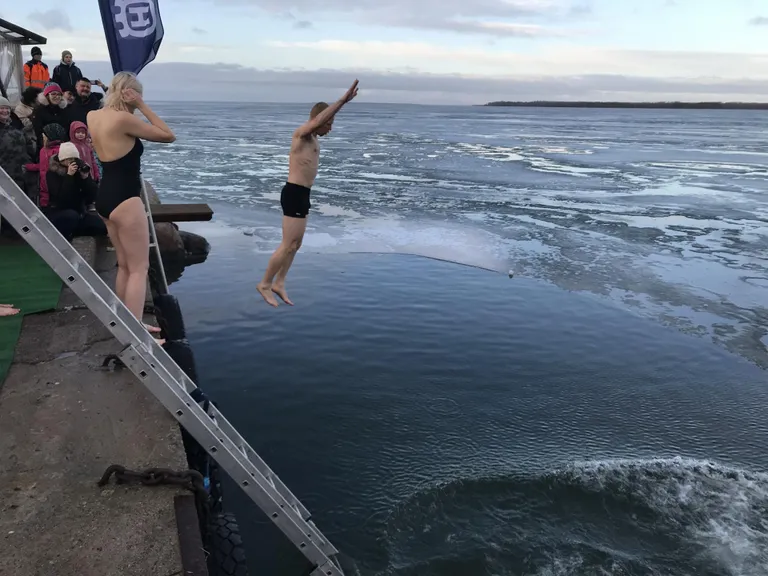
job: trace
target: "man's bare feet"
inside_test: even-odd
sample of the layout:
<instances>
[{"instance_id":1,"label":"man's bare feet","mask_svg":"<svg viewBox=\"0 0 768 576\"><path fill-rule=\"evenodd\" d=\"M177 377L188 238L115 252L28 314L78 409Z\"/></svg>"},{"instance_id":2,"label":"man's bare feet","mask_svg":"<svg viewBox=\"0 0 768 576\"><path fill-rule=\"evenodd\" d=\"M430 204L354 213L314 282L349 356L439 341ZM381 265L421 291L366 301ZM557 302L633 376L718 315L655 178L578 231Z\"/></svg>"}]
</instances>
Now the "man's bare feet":
<instances>
[{"instance_id":1,"label":"man's bare feet","mask_svg":"<svg viewBox=\"0 0 768 576\"><path fill-rule=\"evenodd\" d=\"M15 308L10 304L0 304L0 317L11 316L18 314L20 310Z\"/></svg>"},{"instance_id":2,"label":"man's bare feet","mask_svg":"<svg viewBox=\"0 0 768 576\"><path fill-rule=\"evenodd\" d=\"M289 298L286 291L283 285L278 286L274 285L271 290L276 294L288 305L293 306L293 302Z\"/></svg>"},{"instance_id":3,"label":"man's bare feet","mask_svg":"<svg viewBox=\"0 0 768 576\"><path fill-rule=\"evenodd\" d=\"M162 331L161 328L147 324L144 323L143 325L148 332L153 333L159 333Z\"/></svg>"},{"instance_id":4,"label":"man's bare feet","mask_svg":"<svg viewBox=\"0 0 768 576\"><path fill-rule=\"evenodd\" d=\"M271 306L276 307L279 305L272 293L272 287L268 285L264 285L260 283L257 285L257 289L265 301Z\"/></svg>"}]
</instances>

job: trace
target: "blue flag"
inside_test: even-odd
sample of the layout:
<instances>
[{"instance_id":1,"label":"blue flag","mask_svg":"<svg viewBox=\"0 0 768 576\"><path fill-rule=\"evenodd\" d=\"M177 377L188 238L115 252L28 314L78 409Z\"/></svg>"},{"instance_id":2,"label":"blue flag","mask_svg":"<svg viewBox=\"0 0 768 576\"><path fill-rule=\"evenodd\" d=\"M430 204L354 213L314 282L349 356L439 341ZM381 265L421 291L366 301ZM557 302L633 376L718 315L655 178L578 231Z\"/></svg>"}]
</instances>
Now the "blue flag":
<instances>
[{"instance_id":1,"label":"blue flag","mask_svg":"<svg viewBox=\"0 0 768 576\"><path fill-rule=\"evenodd\" d=\"M164 31L159 11L158 0L98 0L112 67L115 74L124 70L138 74L147 65L155 59L164 35Z\"/></svg>"}]
</instances>

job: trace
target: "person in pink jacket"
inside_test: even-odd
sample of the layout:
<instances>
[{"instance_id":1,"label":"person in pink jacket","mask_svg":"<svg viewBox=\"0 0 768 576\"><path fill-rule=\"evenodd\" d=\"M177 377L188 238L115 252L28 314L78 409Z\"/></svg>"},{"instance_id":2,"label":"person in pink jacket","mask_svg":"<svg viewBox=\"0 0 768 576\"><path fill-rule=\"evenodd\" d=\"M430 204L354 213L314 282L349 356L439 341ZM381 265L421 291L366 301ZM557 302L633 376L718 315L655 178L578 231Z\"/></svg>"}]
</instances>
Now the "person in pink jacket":
<instances>
[{"instance_id":1,"label":"person in pink jacket","mask_svg":"<svg viewBox=\"0 0 768 576\"><path fill-rule=\"evenodd\" d=\"M91 136L85 123L79 121L75 121L70 124L69 135L70 142L73 143L78 150L80 157L91 169L91 176L95 182L100 182L100 175L99 166L96 160L93 149L89 141Z\"/></svg>"}]
</instances>

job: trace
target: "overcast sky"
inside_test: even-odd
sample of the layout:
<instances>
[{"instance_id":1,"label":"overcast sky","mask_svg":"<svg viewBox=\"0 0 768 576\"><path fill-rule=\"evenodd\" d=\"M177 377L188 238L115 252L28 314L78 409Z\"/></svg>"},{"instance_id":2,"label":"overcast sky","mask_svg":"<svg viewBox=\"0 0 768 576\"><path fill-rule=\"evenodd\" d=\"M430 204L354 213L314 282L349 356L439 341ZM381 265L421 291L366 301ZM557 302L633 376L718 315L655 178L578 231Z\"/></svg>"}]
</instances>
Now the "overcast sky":
<instances>
[{"instance_id":1,"label":"overcast sky","mask_svg":"<svg viewBox=\"0 0 768 576\"><path fill-rule=\"evenodd\" d=\"M296 102L336 99L356 76L360 79L360 101L474 104L500 99L701 100L743 100L768 102L768 0L159 0L166 35L157 60L141 73L148 99L285 101ZM108 81L111 70L96 0L36 0L33 12L25 2L0 9L0 16L47 37L43 60L55 66L63 49L70 49L86 75Z\"/></svg>"}]
</instances>

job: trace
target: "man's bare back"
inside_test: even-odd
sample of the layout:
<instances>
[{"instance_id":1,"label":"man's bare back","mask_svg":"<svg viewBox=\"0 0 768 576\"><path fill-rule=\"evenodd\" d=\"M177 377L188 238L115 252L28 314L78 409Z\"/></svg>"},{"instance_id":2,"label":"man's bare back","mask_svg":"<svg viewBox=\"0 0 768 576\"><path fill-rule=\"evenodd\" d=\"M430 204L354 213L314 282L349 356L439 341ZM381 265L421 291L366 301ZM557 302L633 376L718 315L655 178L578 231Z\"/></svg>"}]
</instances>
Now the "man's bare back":
<instances>
[{"instance_id":1,"label":"man's bare back","mask_svg":"<svg viewBox=\"0 0 768 576\"><path fill-rule=\"evenodd\" d=\"M293 135L289 160L289 167L288 182L304 186L307 188L312 188L318 171L320 149L317 135L302 136L298 132Z\"/></svg>"}]
</instances>

